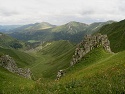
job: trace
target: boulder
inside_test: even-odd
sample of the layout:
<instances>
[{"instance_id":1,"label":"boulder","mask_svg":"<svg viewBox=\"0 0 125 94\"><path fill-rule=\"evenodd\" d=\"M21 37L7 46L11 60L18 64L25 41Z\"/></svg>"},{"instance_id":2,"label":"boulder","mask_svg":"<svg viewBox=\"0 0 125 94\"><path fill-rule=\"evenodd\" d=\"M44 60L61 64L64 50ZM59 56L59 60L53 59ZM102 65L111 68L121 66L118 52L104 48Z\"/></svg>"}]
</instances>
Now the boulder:
<instances>
[{"instance_id":1,"label":"boulder","mask_svg":"<svg viewBox=\"0 0 125 94\"><path fill-rule=\"evenodd\" d=\"M63 75L64 77L64 71L63 70L59 70L57 74L57 80L59 80Z\"/></svg>"}]
</instances>

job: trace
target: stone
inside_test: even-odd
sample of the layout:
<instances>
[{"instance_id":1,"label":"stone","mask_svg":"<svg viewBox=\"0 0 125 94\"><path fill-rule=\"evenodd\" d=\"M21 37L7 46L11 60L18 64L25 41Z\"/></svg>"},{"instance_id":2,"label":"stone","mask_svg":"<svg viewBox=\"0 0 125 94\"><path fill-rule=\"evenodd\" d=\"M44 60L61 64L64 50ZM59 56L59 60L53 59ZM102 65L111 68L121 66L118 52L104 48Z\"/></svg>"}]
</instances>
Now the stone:
<instances>
[{"instance_id":1,"label":"stone","mask_svg":"<svg viewBox=\"0 0 125 94\"><path fill-rule=\"evenodd\" d=\"M13 73L15 73L26 78L31 79L31 72L29 68L28 69L18 68L16 63L13 58L8 55L4 55L0 57L0 66L1 66L9 71Z\"/></svg>"},{"instance_id":2,"label":"stone","mask_svg":"<svg viewBox=\"0 0 125 94\"><path fill-rule=\"evenodd\" d=\"M57 74L57 80L59 80L63 75L64 77L64 71L63 70L59 70Z\"/></svg>"},{"instance_id":3,"label":"stone","mask_svg":"<svg viewBox=\"0 0 125 94\"><path fill-rule=\"evenodd\" d=\"M84 38L84 40L81 40L83 41L78 44L76 50L75 48L75 53L74 53L72 61L70 62L71 66L72 66L77 63L79 62L77 61L79 61L88 53L95 48L97 48L101 46L107 51L111 53L112 52L110 48L110 41L108 40L108 36L106 35L101 35L100 33L96 33L98 34L91 36L93 35L86 35Z\"/></svg>"}]
</instances>

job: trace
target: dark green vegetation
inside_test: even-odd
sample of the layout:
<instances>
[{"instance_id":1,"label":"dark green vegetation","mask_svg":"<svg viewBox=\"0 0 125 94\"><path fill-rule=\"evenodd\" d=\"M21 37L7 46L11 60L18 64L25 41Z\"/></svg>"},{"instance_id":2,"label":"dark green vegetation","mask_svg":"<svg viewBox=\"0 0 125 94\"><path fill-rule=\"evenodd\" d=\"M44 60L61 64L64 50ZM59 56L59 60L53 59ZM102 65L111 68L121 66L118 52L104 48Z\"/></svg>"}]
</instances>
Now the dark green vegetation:
<instances>
[{"instance_id":1,"label":"dark green vegetation","mask_svg":"<svg viewBox=\"0 0 125 94\"><path fill-rule=\"evenodd\" d=\"M0 33L0 47L5 48L19 49L24 49L22 50L27 49L31 49L36 47L40 45L41 43L41 42L33 40L31 40L27 42L18 40L6 34Z\"/></svg>"},{"instance_id":2,"label":"dark green vegetation","mask_svg":"<svg viewBox=\"0 0 125 94\"><path fill-rule=\"evenodd\" d=\"M16 62L19 67L26 67L28 65L32 64L35 59L34 57L30 56L30 55L25 53L21 51L18 51L14 49L10 49L2 48L0 46L0 57L2 55L6 55L6 54L12 57L13 57L13 58Z\"/></svg>"},{"instance_id":3,"label":"dark green vegetation","mask_svg":"<svg viewBox=\"0 0 125 94\"><path fill-rule=\"evenodd\" d=\"M19 48L23 48L24 43L20 41L9 36L2 33L0 33L0 47L9 48L13 48L18 49Z\"/></svg>"},{"instance_id":4,"label":"dark green vegetation","mask_svg":"<svg viewBox=\"0 0 125 94\"><path fill-rule=\"evenodd\" d=\"M103 27L98 31L103 34L107 34L111 43L111 47L113 52L117 52L125 50L125 20L122 21L113 23L112 24L103 26Z\"/></svg>"},{"instance_id":5,"label":"dark green vegetation","mask_svg":"<svg viewBox=\"0 0 125 94\"><path fill-rule=\"evenodd\" d=\"M89 25L82 23L73 21L71 22L70 22L64 25L58 26L54 26L48 29L47 28L45 29L41 29L37 28L37 25L36 24L30 25L23 26L12 31L16 31L16 32L9 34L12 36L18 39L23 40L29 41L30 40L40 41L44 42L56 40L68 40L72 42L78 43L79 42L83 39L83 36L87 34L91 34L95 32L100 29L103 25L113 23L113 21L103 22L94 23ZM41 26L43 26L42 24Z\"/></svg>"}]
</instances>

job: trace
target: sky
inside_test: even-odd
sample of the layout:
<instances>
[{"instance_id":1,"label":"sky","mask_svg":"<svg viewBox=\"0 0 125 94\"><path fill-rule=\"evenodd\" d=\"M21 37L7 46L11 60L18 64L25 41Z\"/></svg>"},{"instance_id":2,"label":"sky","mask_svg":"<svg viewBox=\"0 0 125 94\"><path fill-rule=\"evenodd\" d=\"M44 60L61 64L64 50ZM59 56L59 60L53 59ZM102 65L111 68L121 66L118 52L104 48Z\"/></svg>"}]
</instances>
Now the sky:
<instances>
[{"instance_id":1,"label":"sky","mask_svg":"<svg viewBox=\"0 0 125 94\"><path fill-rule=\"evenodd\" d=\"M39 22L48 22L55 25L59 25L67 23L71 21L75 21L80 22L87 23L89 24L95 22L102 22L106 21L111 20L119 21L125 19L125 0L0 0L0 25L6 25L27 24Z\"/></svg>"}]
</instances>

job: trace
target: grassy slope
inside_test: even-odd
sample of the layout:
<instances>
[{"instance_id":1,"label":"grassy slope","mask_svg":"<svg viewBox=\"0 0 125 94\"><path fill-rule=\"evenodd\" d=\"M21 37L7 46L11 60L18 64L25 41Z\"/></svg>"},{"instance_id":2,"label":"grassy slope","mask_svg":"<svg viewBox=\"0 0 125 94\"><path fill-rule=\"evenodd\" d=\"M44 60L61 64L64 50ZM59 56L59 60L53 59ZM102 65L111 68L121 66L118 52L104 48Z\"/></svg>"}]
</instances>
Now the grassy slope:
<instances>
[{"instance_id":1,"label":"grassy slope","mask_svg":"<svg viewBox=\"0 0 125 94\"><path fill-rule=\"evenodd\" d=\"M3 54L7 55L5 54L12 56L10 57L14 57L13 58L16 62L19 67L24 67L28 65L32 64L35 59L36 58L34 58L31 56L23 52L17 50L11 49L1 48L0 46L0 55L5 55Z\"/></svg>"},{"instance_id":2,"label":"grassy slope","mask_svg":"<svg viewBox=\"0 0 125 94\"><path fill-rule=\"evenodd\" d=\"M125 51L115 54L108 54L104 52L101 51L103 50L94 50L96 51L95 53L99 55L95 55L94 53L90 53L86 56L89 57L89 58L84 61L81 61L81 63L74 67L71 72L68 73L66 77L64 77L61 81L61 85L63 82L67 88L68 91L73 93L74 92L85 93L86 91L86 94L89 93L104 94L111 93L115 94L116 93L120 93L125 92L124 87L125 89L124 83L123 83L125 80L124 78L125 74L124 75L125 69L124 71L125 65L125 59L124 61L125 55ZM88 56L90 55L91 57ZM64 92L63 90L62 92Z\"/></svg>"},{"instance_id":3,"label":"grassy slope","mask_svg":"<svg viewBox=\"0 0 125 94\"><path fill-rule=\"evenodd\" d=\"M58 70L66 67L69 66L69 62L72 56L72 51L74 51L73 45L67 41L59 41L57 42L53 42L42 50L40 52L34 54L38 55L35 58L35 59L31 56L27 54L16 50L10 49L0 48L0 55L7 54L14 58L14 59L18 65L18 66L23 67L30 67L36 79L35 80L42 78L45 82L45 79L41 77L50 78L54 78L55 80L55 76ZM12 93L15 94L20 93L22 94L24 91L26 94L29 93L29 94L33 93L33 94L38 91L38 87L36 87L38 83L36 82L38 81L33 81L25 79L22 77L20 77L15 74L13 74L1 67L0 68L0 93L4 92L8 94ZM50 51L51 54L47 53L47 51ZM64 48L68 48L63 51ZM63 63L65 64L62 64ZM64 66L61 66L62 65ZM47 83L47 80L46 81Z\"/></svg>"},{"instance_id":4,"label":"grassy slope","mask_svg":"<svg viewBox=\"0 0 125 94\"><path fill-rule=\"evenodd\" d=\"M61 69L65 68L69 66L69 63L73 54L74 50L75 47L70 42L66 41L57 41L53 42L49 45L45 47L45 45L43 49L36 54L37 55L36 59L37 58L36 62L31 66L30 65L32 72L33 72L35 77L38 78L44 77L47 78L55 78L57 71Z\"/></svg>"},{"instance_id":5,"label":"grassy slope","mask_svg":"<svg viewBox=\"0 0 125 94\"><path fill-rule=\"evenodd\" d=\"M28 90L33 90L31 89L35 87L32 87L36 84L31 80L26 79L22 77L20 77L15 74L13 74L4 69L5 68L0 67L0 94L7 94L5 93L10 94L23 94L21 93L25 88L26 92Z\"/></svg>"},{"instance_id":6,"label":"grassy slope","mask_svg":"<svg viewBox=\"0 0 125 94\"><path fill-rule=\"evenodd\" d=\"M6 34L0 33L0 47L4 48L8 48L19 49L25 49L26 48L25 43L24 41L21 41L14 38Z\"/></svg>"},{"instance_id":7,"label":"grassy slope","mask_svg":"<svg viewBox=\"0 0 125 94\"><path fill-rule=\"evenodd\" d=\"M125 20L122 21L108 25L102 27L99 31L99 32L103 34L107 34L111 43L111 47L113 52L117 52L125 50L125 43L124 45L125 41Z\"/></svg>"},{"instance_id":8,"label":"grassy slope","mask_svg":"<svg viewBox=\"0 0 125 94\"><path fill-rule=\"evenodd\" d=\"M0 33L0 46L5 47L9 47L9 43L13 41L15 41L15 39L11 37L4 34Z\"/></svg>"},{"instance_id":9,"label":"grassy slope","mask_svg":"<svg viewBox=\"0 0 125 94\"><path fill-rule=\"evenodd\" d=\"M101 47L100 49L96 49L91 52L85 56L85 60L83 60L78 64L74 67L70 68L68 72L66 74L60 81L48 83L47 88L45 91L48 93L50 92L53 94L111 94L109 93L117 94L115 93L120 94L124 92L125 92L125 84L124 86L125 78L124 80L125 74L125 69L124 71L125 65L125 59L124 61L125 55L125 51L117 53L118 54L112 54L106 53ZM41 88L44 88L44 85L41 85Z\"/></svg>"},{"instance_id":10,"label":"grassy slope","mask_svg":"<svg viewBox=\"0 0 125 94\"><path fill-rule=\"evenodd\" d=\"M11 73L5 69L1 67L0 68L0 93L5 93L3 92L10 94L12 93L19 94L20 91L20 94L22 90L25 89L32 89L33 85L34 87L34 82L30 80L26 79L25 79L22 77L18 76L15 74ZM23 52L12 49L0 48L0 56L6 54L10 55L16 62L19 67L24 67L28 65L32 64L35 59L36 58L34 58L31 56Z\"/></svg>"}]
</instances>

